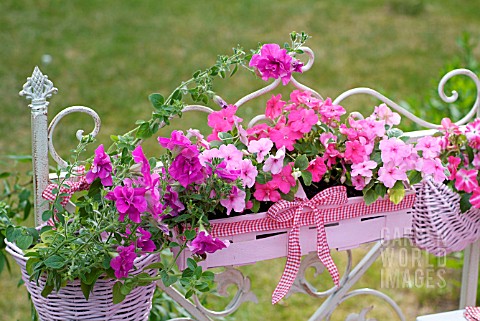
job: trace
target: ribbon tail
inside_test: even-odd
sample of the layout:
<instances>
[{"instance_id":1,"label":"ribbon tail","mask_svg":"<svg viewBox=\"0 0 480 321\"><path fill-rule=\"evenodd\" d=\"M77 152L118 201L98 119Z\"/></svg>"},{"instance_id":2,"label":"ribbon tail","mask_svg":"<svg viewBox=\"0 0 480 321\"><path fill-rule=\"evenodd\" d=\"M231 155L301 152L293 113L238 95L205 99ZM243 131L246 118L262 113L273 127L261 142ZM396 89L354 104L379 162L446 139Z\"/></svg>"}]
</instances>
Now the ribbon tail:
<instances>
[{"instance_id":1,"label":"ribbon tail","mask_svg":"<svg viewBox=\"0 0 480 321\"><path fill-rule=\"evenodd\" d=\"M286 265L284 271L280 280L272 296L272 304L276 304L278 302L287 294L291 287L297 275L299 269L301 258L301 250L299 238L299 227L295 226L289 233L288 244L288 253Z\"/></svg>"},{"instance_id":2,"label":"ribbon tail","mask_svg":"<svg viewBox=\"0 0 480 321\"><path fill-rule=\"evenodd\" d=\"M326 268L331 276L333 281L335 285L339 286L339 273L338 269L333 260L330 253L330 249L327 240L325 228L324 223L324 219L322 215L316 215L317 235L317 255L321 262Z\"/></svg>"}]
</instances>

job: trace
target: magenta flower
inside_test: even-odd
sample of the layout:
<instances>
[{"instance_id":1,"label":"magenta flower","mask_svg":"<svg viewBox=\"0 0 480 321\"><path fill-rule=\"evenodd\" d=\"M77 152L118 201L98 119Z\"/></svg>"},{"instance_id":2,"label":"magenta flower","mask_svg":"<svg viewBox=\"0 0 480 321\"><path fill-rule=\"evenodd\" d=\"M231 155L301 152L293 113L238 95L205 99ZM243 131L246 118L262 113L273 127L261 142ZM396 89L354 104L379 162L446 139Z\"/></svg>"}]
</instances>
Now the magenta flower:
<instances>
[{"instance_id":1,"label":"magenta flower","mask_svg":"<svg viewBox=\"0 0 480 321\"><path fill-rule=\"evenodd\" d=\"M215 175L216 174L222 179L226 181L231 182L239 178L241 171L239 170L233 169L229 169L227 166L227 162L223 161L216 167L215 171Z\"/></svg>"},{"instance_id":2,"label":"magenta flower","mask_svg":"<svg viewBox=\"0 0 480 321\"><path fill-rule=\"evenodd\" d=\"M265 184L261 184L257 183L255 184L255 188L254 197L259 201L269 201L276 202L280 200L281 199L281 195L280 194L277 190L277 186L271 181L270 181Z\"/></svg>"},{"instance_id":3,"label":"magenta flower","mask_svg":"<svg viewBox=\"0 0 480 321\"><path fill-rule=\"evenodd\" d=\"M177 192L173 190L171 186L167 186L167 189L163 197L166 206L170 207L171 211L168 215L175 216L176 216L185 209L185 207L181 201L179 200L179 196Z\"/></svg>"},{"instance_id":4,"label":"magenta flower","mask_svg":"<svg viewBox=\"0 0 480 321\"><path fill-rule=\"evenodd\" d=\"M312 160L309 164L308 168L306 170L310 172L312 175L312 181L314 182L318 182L320 181L327 170L327 168L322 157L318 157L314 160Z\"/></svg>"},{"instance_id":5,"label":"magenta flower","mask_svg":"<svg viewBox=\"0 0 480 321\"><path fill-rule=\"evenodd\" d=\"M475 189L479 187L477 179L478 171L474 169L470 170L464 169L462 168L457 171L455 178L455 188L460 191L464 191L467 193L472 193Z\"/></svg>"},{"instance_id":6,"label":"magenta flower","mask_svg":"<svg viewBox=\"0 0 480 321\"><path fill-rule=\"evenodd\" d=\"M252 187L255 183L256 178L258 174L258 170L257 169L252 163L249 159L243 159L240 165L240 176L239 176L242 181L242 185L245 187Z\"/></svg>"},{"instance_id":7,"label":"magenta flower","mask_svg":"<svg viewBox=\"0 0 480 321\"><path fill-rule=\"evenodd\" d=\"M151 234L150 232L139 227L136 231L136 234L137 238L135 242L136 247L141 249L143 253L148 252L152 252L156 250L156 247L154 243L151 239ZM129 228L127 228L126 233L127 235L131 235L131 232Z\"/></svg>"},{"instance_id":8,"label":"magenta flower","mask_svg":"<svg viewBox=\"0 0 480 321\"><path fill-rule=\"evenodd\" d=\"M245 202L246 192L240 189L236 186L232 186L231 192L230 192L229 196L225 199L220 200L220 204L226 208L227 210L227 215L229 215L232 210L232 208L235 212L240 213L244 211L246 206Z\"/></svg>"},{"instance_id":9,"label":"magenta flower","mask_svg":"<svg viewBox=\"0 0 480 321\"><path fill-rule=\"evenodd\" d=\"M226 132L232 129L235 122L240 122L243 120L234 114L237 112L237 107L233 105L229 105L227 108L216 111L208 115L208 126L215 130L217 132Z\"/></svg>"},{"instance_id":10,"label":"magenta flower","mask_svg":"<svg viewBox=\"0 0 480 321\"><path fill-rule=\"evenodd\" d=\"M273 142L268 138L261 138L258 140L253 140L249 142L248 147L248 151L251 153L257 153L256 158L257 162L261 162L265 159L264 158L270 151L273 146Z\"/></svg>"},{"instance_id":11,"label":"magenta flower","mask_svg":"<svg viewBox=\"0 0 480 321\"><path fill-rule=\"evenodd\" d=\"M118 246L117 251L120 254L114 258L110 261L110 265L114 272L116 277L120 279L128 276L129 271L134 267L134 261L137 256L135 252L135 245L131 245L127 247L122 246Z\"/></svg>"},{"instance_id":12,"label":"magenta flower","mask_svg":"<svg viewBox=\"0 0 480 321\"><path fill-rule=\"evenodd\" d=\"M392 162L390 162L385 164L379 169L378 174L378 180L384 184L387 188L391 188L395 185L396 181L405 181L407 180L407 176L405 171L401 169Z\"/></svg>"},{"instance_id":13,"label":"magenta flower","mask_svg":"<svg viewBox=\"0 0 480 321\"><path fill-rule=\"evenodd\" d=\"M275 156L271 155L265 162L263 167L263 171L267 172L271 172L273 174L277 174L281 172L283 168L283 161L285 157L285 149L286 148L282 147L277 152Z\"/></svg>"},{"instance_id":14,"label":"magenta flower","mask_svg":"<svg viewBox=\"0 0 480 321\"><path fill-rule=\"evenodd\" d=\"M302 64L294 59L288 54L286 49L281 49L278 44L264 44L261 49L260 54L254 54L248 66L257 68L263 80L267 82L269 78L277 79L281 77L283 85L289 84L292 72L301 72Z\"/></svg>"},{"instance_id":15,"label":"magenta flower","mask_svg":"<svg viewBox=\"0 0 480 321\"><path fill-rule=\"evenodd\" d=\"M290 192L291 187L295 186L296 184L295 178L292 175L292 169L290 165L286 165L288 166L283 167L282 171L279 174L273 175L272 182L271 180L272 184L276 185L277 187L282 193L287 194Z\"/></svg>"},{"instance_id":16,"label":"magenta flower","mask_svg":"<svg viewBox=\"0 0 480 321\"><path fill-rule=\"evenodd\" d=\"M265 116L273 120L282 114L284 106L285 106L286 102L281 100L282 94L277 94L279 95L272 95L271 99L267 100L266 107Z\"/></svg>"},{"instance_id":17,"label":"magenta flower","mask_svg":"<svg viewBox=\"0 0 480 321\"><path fill-rule=\"evenodd\" d=\"M288 125L291 130L302 133L302 134L310 132L311 128L318 122L318 118L314 110L301 108L302 109L292 110L288 117Z\"/></svg>"},{"instance_id":18,"label":"magenta flower","mask_svg":"<svg viewBox=\"0 0 480 321\"><path fill-rule=\"evenodd\" d=\"M295 104L303 104L314 110L318 110L323 103L323 101L317 98L313 97L312 98L312 93L308 91L295 90L291 92L290 97L290 101Z\"/></svg>"},{"instance_id":19,"label":"magenta flower","mask_svg":"<svg viewBox=\"0 0 480 321\"><path fill-rule=\"evenodd\" d=\"M199 154L195 147L195 150L189 149L184 149L174 160L168 169L169 174L176 180L185 188L192 183L198 182L203 180L202 166L198 158Z\"/></svg>"},{"instance_id":20,"label":"magenta flower","mask_svg":"<svg viewBox=\"0 0 480 321\"><path fill-rule=\"evenodd\" d=\"M86 179L87 183L91 184L96 178L100 178L101 182L103 186L112 186L113 182L111 174L112 172L112 166L110 158L104 151L104 147L102 143L95 151L95 154L92 166L86 175Z\"/></svg>"},{"instance_id":21,"label":"magenta flower","mask_svg":"<svg viewBox=\"0 0 480 321\"><path fill-rule=\"evenodd\" d=\"M469 200L473 207L478 208L480 208L480 187L476 188L475 188L472 195Z\"/></svg>"},{"instance_id":22,"label":"magenta flower","mask_svg":"<svg viewBox=\"0 0 480 321\"><path fill-rule=\"evenodd\" d=\"M360 143L360 142L356 140L354 141L347 141L345 144L346 147L344 155L346 161L350 161L354 164L363 162L366 157L366 151L365 146Z\"/></svg>"},{"instance_id":23,"label":"magenta flower","mask_svg":"<svg viewBox=\"0 0 480 321\"><path fill-rule=\"evenodd\" d=\"M171 134L171 138L167 138L161 137L158 138L158 141L162 147L166 148L172 151L174 155L176 155L186 148L191 148L192 144L190 140L184 135L182 131L177 130L173 130Z\"/></svg>"},{"instance_id":24,"label":"magenta flower","mask_svg":"<svg viewBox=\"0 0 480 321\"><path fill-rule=\"evenodd\" d=\"M461 158L453 156L449 156L448 159L448 163L447 168L450 173L450 175L448 178L448 180L453 180L455 179L458 167L459 166L461 162Z\"/></svg>"},{"instance_id":25,"label":"magenta flower","mask_svg":"<svg viewBox=\"0 0 480 321\"><path fill-rule=\"evenodd\" d=\"M261 123L247 129L247 134L254 139L269 138L270 135L269 134L271 129L268 125L264 123Z\"/></svg>"},{"instance_id":26,"label":"magenta flower","mask_svg":"<svg viewBox=\"0 0 480 321\"><path fill-rule=\"evenodd\" d=\"M137 188L130 186L116 186L114 190L106 195L105 198L109 200L115 201L115 205L119 213L119 221L124 221L125 214L127 214L130 220L136 223L140 223L141 221L140 215L147 210L147 202L145 198L145 188Z\"/></svg>"},{"instance_id":27,"label":"magenta flower","mask_svg":"<svg viewBox=\"0 0 480 321\"><path fill-rule=\"evenodd\" d=\"M225 248L229 245L229 241L223 241L208 234L204 231L200 231L197 235L188 245L189 250L194 254L201 255L208 253L213 253L217 251Z\"/></svg>"}]
</instances>

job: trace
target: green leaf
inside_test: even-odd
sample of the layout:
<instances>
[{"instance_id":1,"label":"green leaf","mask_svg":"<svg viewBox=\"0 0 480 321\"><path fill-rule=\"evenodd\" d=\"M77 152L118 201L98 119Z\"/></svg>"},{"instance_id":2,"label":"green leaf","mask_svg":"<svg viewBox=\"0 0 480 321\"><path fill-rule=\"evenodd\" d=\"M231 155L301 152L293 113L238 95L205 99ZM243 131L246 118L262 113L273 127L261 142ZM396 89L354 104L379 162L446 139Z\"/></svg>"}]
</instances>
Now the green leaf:
<instances>
[{"instance_id":1,"label":"green leaf","mask_svg":"<svg viewBox=\"0 0 480 321\"><path fill-rule=\"evenodd\" d=\"M154 262L156 263L149 264L146 268L145 266L144 270L153 269L162 269L163 267L163 263L159 262Z\"/></svg>"},{"instance_id":2,"label":"green leaf","mask_svg":"<svg viewBox=\"0 0 480 321\"><path fill-rule=\"evenodd\" d=\"M87 301L89 298L89 296L93 287L93 285L87 284L82 281L81 282L81 289L84 296Z\"/></svg>"},{"instance_id":3,"label":"green leaf","mask_svg":"<svg viewBox=\"0 0 480 321\"><path fill-rule=\"evenodd\" d=\"M397 181L393 187L388 190L389 198L394 204L399 204L403 199L405 195L405 189L402 181Z\"/></svg>"},{"instance_id":4,"label":"green leaf","mask_svg":"<svg viewBox=\"0 0 480 321\"><path fill-rule=\"evenodd\" d=\"M45 285L44 289L42 290L41 295L46 298L53 290L55 288L51 285Z\"/></svg>"},{"instance_id":5,"label":"green leaf","mask_svg":"<svg viewBox=\"0 0 480 321\"><path fill-rule=\"evenodd\" d=\"M399 137L403 135L403 131L397 128L392 128L388 130L387 133L386 133L389 138L395 137L395 138Z\"/></svg>"},{"instance_id":6,"label":"green leaf","mask_svg":"<svg viewBox=\"0 0 480 321\"><path fill-rule=\"evenodd\" d=\"M259 200L253 199L253 205L251 210L253 213L257 213L259 211L260 207L260 202L258 201Z\"/></svg>"},{"instance_id":7,"label":"green leaf","mask_svg":"<svg viewBox=\"0 0 480 321\"><path fill-rule=\"evenodd\" d=\"M367 205L369 205L373 203L377 200L379 196L375 191L374 189L369 189L368 191L364 192L364 193L363 197L366 204Z\"/></svg>"},{"instance_id":8,"label":"green leaf","mask_svg":"<svg viewBox=\"0 0 480 321\"><path fill-rule=\"evenodd\" d=\"M198 265L197 264L192 258L188 258L187 261L187 265L189 269L194 270L196 269Z\"/></svg>"},{"instance_id":9,"label":"green leaf","mask_svg":"<svg viewBox=\"0 0 480 321\"><path fill-rule=\"evenodd\" d=\"M153 135L152 131L150 127L150 123L148 122L143 122L139 127L136 133L135 137L141 139L146 139L152 136Z\"/></svg>"},{"instance_id":10,"label":"green leaf","mask_svg":"<svg viewBox=\"0 0 480 321\"><path fill-rule=\"evenodd\" d=\"M44 221L48 221L53 215L53 211L51 210L45 210L42 214L42 220Z\"/></svg>"},{"instance_id":11,"label":"green leaf","mask_svg":"<svg viewBox=\"0 0 480 321\"><path fill-rule=\"evenodd\" d=\"M114 284L112 294L113 292L113 303L116 304L117 304L121 302L125 299L126 296L122 294L121 289L123 284L119 281Z\"/></svg>"},{"instance_id":12,"label":"green leaf","mask_svg":"<svg viewBox=\"0 0 480 321\"><path fill-rule=\"evenodd\" d=\"M33 241L33 236L28 234L21 234L19 235L18 235L15 242L18 247L23 250L25 250L29 248L32 245Z\"/></svg>"},{"instance_id":13,"label":"green leaf","mask_svg":"<svg viewBox=\"0 0 480 321\"><path fill-rule=\"evenodd\" d=\"M303 181L306 186L310 186L312 182L312 173L308 171L305 170L301 172L301 174Z\"/></svg>"},{"instance_id":14,"label":"green leaf","mask_svg":"<svg viewBox=\"0 0 480 321\"><path fill-rule=\"evenodd\" d=\"M55 255L48 257L44 262L44 263L48 268L58 269L64 266L65 265L65 261L64 260L61 256L57 255Z\"/></svg>"},{"instance_id":15,"label":"green leaf","mask_svg":"<svg viewBox=\"0 0 480 321\"><path fill-rule=\"evenodd\" d=\"M148 97L149 100L155 108L159 108L160 107L164 104L165 100L165 99L161 94L157 93L152 93L154 94L150 94Z\"/></svg>"},{"instance_id":16,"label":"green leaf","mask_svg":"<svg viewBox=\"0 0 480 321\"><path fill-rule=\"evenodd\" d=\"M195 230L186 230L184 233L187 240L192 240L196 237L196 233Z\"/></svg>"},{"instance_id":17,"label":"green leaf","mask_svg":"<svg viewBox=\"0 0 480 321\"><path fill-rule=\"evenodd\" d=\"M170 275L166 274L162 276L162 282L164 283L165 287L168 287L175 283L178 279L175 275Z\"/></svg>"},{"instance_id":18,"label":"green leaf","mask_svg":"<svg viewBox=\"0 0 480 321\"><path fill-rule=\"evenodd\" d=\"M466 212L468 210L472 207L472 204L470 202L470 197L473 195L470 193L464 193L461 195L460 202L460 208L462 213Z\"/></svg>"},{"instance_id":19,"label":"green leaf","mask_svg":"<svg viewBox=\"0 0 480 321\"><path fill-rule=\"evenodd\" d=\"M382 184L377 184L375 187L375 193L379 195L379 197L384 197L387 191L387 188Z\"/></svg>"},{"instance_id":20,"label":"green leaf","mask_svg":"<svg viewBox=\"0 0 480 321\"><path fill-rule=\"evenodd\" d=\"M418 171L410 171L410 173L408 175L409 184L412 185L414 185L422 181L422 176L420 172Z\"/></svg>"},{"instance_id":21,"label":"green leaf","mask_svg":"<svg viewBox=\"0 0 480 321\"><path fill-rule=\"evenodd\" d=\"M298 156L295 161L294 166L294 168L296 168L302 171L306 169L309 165L309 162L306 156L302 154L303 155Z\"/></svg>"}]
</instances>

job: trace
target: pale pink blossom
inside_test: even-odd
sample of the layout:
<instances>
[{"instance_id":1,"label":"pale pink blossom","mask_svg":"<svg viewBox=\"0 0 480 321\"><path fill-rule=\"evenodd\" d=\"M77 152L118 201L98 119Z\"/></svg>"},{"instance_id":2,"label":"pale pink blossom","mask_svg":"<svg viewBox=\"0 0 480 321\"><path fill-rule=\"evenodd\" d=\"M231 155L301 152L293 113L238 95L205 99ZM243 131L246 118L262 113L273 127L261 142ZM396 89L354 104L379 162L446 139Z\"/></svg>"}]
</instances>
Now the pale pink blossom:
<instances>
[{"instance_id":1,"label":"pale pink blossom","mask_svg":"<svg viewBox=\"0 0 480 321\"><path fill-rule=\"evenodd\" d=\"M398 180L399 181L405 181L407 180L407 176L405 171L396 166L394 162L390 162L386 163L379 169L378 174L378 180L384 184L387 188L392 188Z\"/></svg>"},{"instance_id":2,"label":"pale pink blossom","mask_svg":"<svg viewBox=\"0 0 480 321\"><path fill-rule=\"evenodd\" d=\"M376 161L368 160L363 162L355 164L352 164L351 169L352 167L352 173L351 171L352 176L356 176L359 175L365 177L372 177L372 169L376 169L377 165Z\"/></svg>"},{"instance_id":3,"label":"pale pink blossom","mask_svg":"<svg viewBox=\"0 0 480 321\"><path fill-rule=\"evenodd\" d=\"M469 146L476 149L480 148L480 119L476 119L476 120L466 125L465 134L467 138Z\"/></svg>"},{"instance_id":4,"label":"pale pink blossom","mask_svg":"<svg viewBox=\"0 0 480 321\"><path fill-rule=\"evenodd\" d=\"M442 182L446 179L445 170L445 168L438 157L434 159L424 159L423 161L422 174L425 175L431 175L435 182L441 183Z\"/></svg>"},{"instance_id":5,"label":"pale pink blossom","mask_svg":"<svg viewBox=\"0 0 480 321\"><path fill-rule=\"evenodd\" d=\"M207 167L208 165L206 164L212 164L213 159L216 158L222 158L221 153L218 148L211 148L213 149L208 149L203 151L199 156L198 158L200 162L203 167Z\"/></svg>"},{"instance_id":6,"label":"pale pink blossom","mask_svg":"<svg viewBox=\"0 0 480 321\"><path fill-rule=\"evenodd\" d=\"M270 155L268 159L265 162L263 169L264 172L270 172L273 174L277 174L281 172L283 168L283 163L285 156L285 148L283 147L279 149L275 155Z\"/></svg>"},{"instance_id":7,"label":"pale pink blossom","mask_svg":"<svg viewBox=\"0 0 480 321\"><path fill-rule=\"evenodd\" d=\"M359 120L358 123L361 127L360 132L361 130L361 134L369 140L373 140L377 137L382 137L384 136L386 132L385 127L385 120L377 120L379 121L372 119L368 118L363 120Z\"/></svg>"},{"instance_id":8,"label":"pale pink blossom","mask_svg":"<svg viewBox=\"0 0 480 321\"><path fill-rule=\"evenodd\" d=\"M240 213L244 211L245 207L245 198L246 194L245 191L244 191L240 189L236 186L232 186L231 192L230 192L229 196L225 199L220 200L220 204L226 208L227 210L227 215L229 215L232 210L238 213Z\"/></svg>"},{"instance_id":9,"label":"pale pink blossom","mask_svg":"<svg viewBox=\"0 0 480 321\"><path fill-rule=\"evenodd\" d=\"M340 120L340 116L345 115L346 111L342 106L333 104L331 99L327 98L319 108L319 112L321 116L321 122L329 124L332 124L333 121L338 121Z\"/></svg>"},{"instance_id":10,"label":"pale pink blossom","mask_svg":"<svg viewBox=\"0 0 480 321\"><path fill-rule=\"evenodd\" d=\"M303 104L315 110L319 108L321 104L323 104L322 100L312 96L312 93L308 91L295 90L291 92L290 97L290 101L296 104Z\"/></svg>"},{"instance_id":11,"label":"pale pink blossom","mask_svg":"<svg viewBox=\"0 0 480 321\"><path fill-rule=\"evenodd\" d=\"M257 168L255 167L249 159L245 159L241 161L240 166L240 178L242 181L244 188L245 186L250 188L254 185L258 172Z\"/></svg>"},{"instance_id":12,"label":"pale pink blossom","mask_svg":"<svg viewBox=\"0 0 480 321\"><path fill-rule=\"evenodd\" d=\"M222 145L219 147L220 157L223 158L226 163L226 168L229 169L237 169L240 165L241 160L242 162L243 157L243 153L239 150L237 149L235 145L231 144L227 144L229 145Z\"/></svg>"},{"instance_id":13,"label":"pale pink blossom","mask_svg":"<svg viewBox=\"0 0 480 321\"><path fill-rule=\"evenodd\" d=\"M249 142L248 147L248 151L251 153L257 153L256 158L257 162L261 162L265 159L264 158L270 151L273 146L273 142L268 138L261 138L258 140L253 140Z\"/></svg>"},{"instance_id":14,"label":"pale pink blossom","mask_svg":"<svg viewBox=\"0 0 480 321\"><path fill-rule=\"evenodd\" d=\"M422 151L422 156L423 158L432 159L438 157L441 151L441 147L437 138L429 136L426 136L419 139L416 145L416 150L421 151Z\"/></svg>"},{"instance_id":15,"label":"pale pink blossom","mask_svg":"<svg viewBox=\"0 0 480 321\"><path fill-rule=\"evenodd\" d=\"M407 146L403 141L397 138L392 137L388 139L383 139L380 143L379 147L381 151L381 158L384 163L392 162L398 165L402 162L404 158L409 156L411 154L412 150L410 145Z\"/></svg>"},{"instance_id":16,"label":"pale pink blossom","mask_svg":"<svg viewBox=\"0 0 480 321\"><path fill-rule=\"evenodd\" d=\"M382 104L376 107L375 106L374 115L380 120L384 120L386 125L390 126L397 125L400 123L401 118L399 114L395 112L391 112L393 111L385 104Z\"/></svg>"},{"instance_id":17,"label":"pale pink blossom","mask_svg":"<svg viewBox=\"0 0 480 321\"><path fill-rule=\"evenodd\" d=\"M364 177L360 175L356 175L358 176L352 176L351 180L352 182L352 184L356 190L363 190L364 187L371 181L371 177Z\"/></svg>"}]
</instances>

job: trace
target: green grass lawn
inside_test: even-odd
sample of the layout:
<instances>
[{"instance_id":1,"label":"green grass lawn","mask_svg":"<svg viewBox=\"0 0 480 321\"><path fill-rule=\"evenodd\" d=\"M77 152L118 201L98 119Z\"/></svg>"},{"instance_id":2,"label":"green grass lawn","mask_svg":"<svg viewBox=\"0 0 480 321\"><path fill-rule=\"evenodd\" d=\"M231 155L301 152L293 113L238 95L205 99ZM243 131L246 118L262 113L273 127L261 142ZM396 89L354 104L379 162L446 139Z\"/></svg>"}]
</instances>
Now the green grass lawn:
<instances>
[{"instance_id":1,"label":"green grass lawn","mask_svg":"<svg viewBox=\"0 0 480 321\"><path fill-rule=\"evenodd\" d=\"M17 94L36 64L52 80L60 92L51 99L50 118L66 106L82 105L94 108L101 116L103 125L99 140L106 143L110 134L127 132L137 119L147 119L151 112L147 96L153 92L168 93L196 70L208 67L214 63L217 54L229 53L238 44L248 49L256 47L258 42L285 42L292 30L305 31L312 36L308 44L316 53L316 61L311 70L298 78L326 97L335 97L345 90L360 86L372 87L398 101L411 96L420 97L435 85L430 80L439 76L439 70L459 52L454 40L466 30L475 38L480 39L479 1L433 0L283 1L250 0L236 1L90 1L50 1L2 0L0 6L0 154L30 154L29 104ZM259 305L250 304L236 315L238 320L297 320L305 318L319 306L318 300L297 295L271 308L269 297L280 277L283 261L279 260L245 267L252 275L252 284L261 301ZM419 313L445 310L456 307L456 293L415 288L389 290L407 311L410 321ZM18 274L15 270L10 278L6 273L0 278L0 314L4 320L28 320L29 308L24 289L16 289ZM55 136L56 145L64 157L73 146L76 129L91 130L92 124L88 117L81 116L64 119ZM230 102L264 85L262 81L239 75L229 81L220 81L216 87L219 94ZM205 127L206 118L187 114L183 119L172 122L178 128ZM377 102L370 99L347 99L345 107L369 113ZM378 287L382 263L378 262L362 281L364 286ZM260 112L263 103L254 101L240 111L246 120ZM453 283L458 282L457 271L451 271ZM42 61L44 54L53 58L49 64ZM362 303L351 312L357 312L369 303ZM149 152L157 151L155 144L150 144ZM334 316L335 320L342 320L342 316Z\"/></svg>"}]
</instances>

